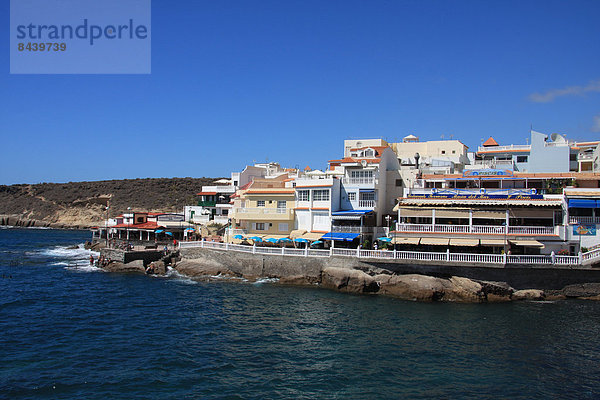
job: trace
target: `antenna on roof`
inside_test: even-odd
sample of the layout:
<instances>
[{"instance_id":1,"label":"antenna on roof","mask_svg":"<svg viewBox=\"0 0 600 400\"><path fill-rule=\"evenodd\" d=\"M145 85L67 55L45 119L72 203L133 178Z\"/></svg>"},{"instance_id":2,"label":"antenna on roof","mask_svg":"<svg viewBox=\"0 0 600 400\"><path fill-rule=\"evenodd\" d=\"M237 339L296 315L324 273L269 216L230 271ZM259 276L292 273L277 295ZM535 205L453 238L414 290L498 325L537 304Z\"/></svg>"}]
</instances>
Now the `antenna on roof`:
<instances>
[{"instance_id":1,"label":"antenna on roof","mask_svg":"<svg viewBox=\"0 0 600 400\"><path fill-rule=\"evenodd\" d=\"M453 134L450 134L450 138L452 141L453 137Z\"/></svg>"},{"instance_id":2,"label":"antenna on roof","mask_svg":"<svg viewBox=\"0 0 600 400\"><path fill-rule=\"evenodd\" d=\"M440 136L443 141L444 138L444 134L440 134L442 135Z\"/></svg>"}]
</instances>

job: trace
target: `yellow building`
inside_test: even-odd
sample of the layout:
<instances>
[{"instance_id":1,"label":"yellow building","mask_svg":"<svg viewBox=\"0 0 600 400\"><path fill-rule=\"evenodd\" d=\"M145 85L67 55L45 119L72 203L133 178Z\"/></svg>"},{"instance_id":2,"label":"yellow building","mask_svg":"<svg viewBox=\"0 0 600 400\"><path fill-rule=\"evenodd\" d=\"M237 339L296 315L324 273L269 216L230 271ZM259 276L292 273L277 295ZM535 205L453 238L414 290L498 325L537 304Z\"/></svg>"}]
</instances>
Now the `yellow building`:
<instances>
[{"instance_id":1,"label":"yellow building","mask_svg":"<svg viewBox=\"0 0 600 400\"><path fill-rule=\"evenodd\" d=\"M295 216L294 212L295 204L295 191L292 185L292 179L288 178L287 173L276 178L270 179L256 179L250 184L238 190L234 199L231 236L227 240L234 243L233 236L240 234L246 237L257 236L264 239L289 237L290 232L294 230Z\"/></svg>"}]
</instances>

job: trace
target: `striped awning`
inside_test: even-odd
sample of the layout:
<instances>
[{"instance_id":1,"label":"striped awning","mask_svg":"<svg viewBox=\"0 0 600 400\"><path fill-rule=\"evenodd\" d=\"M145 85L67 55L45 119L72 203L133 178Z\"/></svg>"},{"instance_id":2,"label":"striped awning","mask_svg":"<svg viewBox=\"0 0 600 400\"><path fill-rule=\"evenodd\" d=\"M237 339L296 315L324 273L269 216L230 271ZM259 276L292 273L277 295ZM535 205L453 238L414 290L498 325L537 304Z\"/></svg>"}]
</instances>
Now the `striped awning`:
<instances>
[{"instance_id":1,"label":"striped awning","mask_svg":"<svg viewBox=\"0 0 600 400\"><path fill-rule=\"evenodd\" d=\"M443 245L447 246L449 243L450 239L446 238L436 238L430 237L432 238L426 237L428 238L421 238L420 243L420 244L425 245Z\"/></svg>"},{"instance_id":2,"label":"striped awning","mask_svg":"<svg viewBox=\"0 0 600 400\"><path fill-rule=\"evenodd\" d=\"M300 236L300 238L305 239L311 241L319 240L323 235L323 233L317 233L307 232L309 233L304 233L304 234Z\"/></svg>"},{"instance_id":3,"label":"striped awning","mask_svg":"<svg viewBox=\"0 0 600 400\"><path fill-rule=\"evenodd\" d=\"M478 246L479 244L479 239L458 238L454 238L450 239L450 245L453 246Z\"/></svg>"},{"instance_id":4,"label":"striped awning","mask_svg":"<svg viewBox=\"0 0 600 400\"><path fill-rule=\"evenodd\" d=\"M393 238L391 242L393 244L416 245L419 243L420 239L421 238L396 237L398 238Z\"/></svg>"},{"instance_id":5,"label":"striped awning","mask_svg":"<svg viewBox=\"0 0 600 400\"><path fill-rule=\"evenodd\" d=\"M482 246L504 246L505 243L504 240L500 239L481 239L480 242Z\"/></svg>"},{"instance_id":6,"label":"striped awning","mask_svg":"<svg viewBox=\"0 0 600 400\"><path fill-rule=\"evenodd\" d=\"M544 248L544 244L536 240L530 239L520 239L518 240L509 240L510 243L514 245L527 247Z\"/></svg>"}]
</instances>

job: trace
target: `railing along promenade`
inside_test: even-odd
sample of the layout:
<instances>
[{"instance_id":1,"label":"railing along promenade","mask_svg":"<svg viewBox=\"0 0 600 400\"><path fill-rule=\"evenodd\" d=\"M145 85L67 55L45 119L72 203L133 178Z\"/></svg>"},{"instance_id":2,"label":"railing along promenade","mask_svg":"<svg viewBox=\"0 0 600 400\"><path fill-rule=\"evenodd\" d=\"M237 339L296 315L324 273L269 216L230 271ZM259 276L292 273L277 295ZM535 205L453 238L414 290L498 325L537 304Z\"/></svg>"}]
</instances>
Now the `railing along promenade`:
<instances>
[{"instance_id":1,"label":"railing along promenade","mask_svg":"<svg viewBox=\"0 0 600 400\"><path fill-rule=\"evenodd\" d=\"M266 247L204 241L197 241L193 242L179 242L179 249L194 248L201 248L257 254L264 254L288 256L315 257L328 257L335 256L395 260L470 263L502 265L513 264L558 265L580 265L585 261L600 258L600 249L574 256L554 255L522 255L486 254L452 253L448 250L444 252L428 252L385 250L367 250L359 249L331 248L327 250L290 248L284 247Z\"/></svg>"},{"instance_id":2,"label":"railing along promenade","mask_svg":"<svg viewBox=\"0 0 600 400\"><path fill-rule=\"evenodd\" d=\"M487 234L495 234L500 235L504 234L525 235L557 235L555 227L545 226L508 226L508 230L506 226L480 225L458 225L438 224L434 225L430 224L413 224L399 223L397 226L397 231L403 232L426 233L464 233Z\"/></svg>"}]
</instances>

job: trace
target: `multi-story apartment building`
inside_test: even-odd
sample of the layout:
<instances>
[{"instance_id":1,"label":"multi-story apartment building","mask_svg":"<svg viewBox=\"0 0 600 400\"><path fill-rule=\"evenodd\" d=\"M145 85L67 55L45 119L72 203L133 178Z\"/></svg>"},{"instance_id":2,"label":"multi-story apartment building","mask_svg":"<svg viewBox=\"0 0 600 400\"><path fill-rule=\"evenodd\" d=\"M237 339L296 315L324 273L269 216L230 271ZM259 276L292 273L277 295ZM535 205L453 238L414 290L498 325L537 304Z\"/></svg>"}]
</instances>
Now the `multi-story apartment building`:
<instances>
[{"instance_id":1,"label":"multi-story apartment building","mask_svg":"<svg viewBox=\"0 0 600 400\"><path fill-rule=\"evenodd\" d=\"M251 236L256 235L277 237L288 237L295 226L295 191L292 184L292 180L286 173L275 178L256 178L245 186L239 189L234 197L233 204L233 211L231 215L232 222L230 231L232 238L238 231L242 234Z\"/></svg>"}]
</instances>

